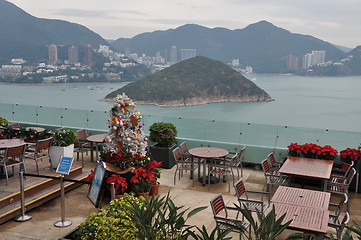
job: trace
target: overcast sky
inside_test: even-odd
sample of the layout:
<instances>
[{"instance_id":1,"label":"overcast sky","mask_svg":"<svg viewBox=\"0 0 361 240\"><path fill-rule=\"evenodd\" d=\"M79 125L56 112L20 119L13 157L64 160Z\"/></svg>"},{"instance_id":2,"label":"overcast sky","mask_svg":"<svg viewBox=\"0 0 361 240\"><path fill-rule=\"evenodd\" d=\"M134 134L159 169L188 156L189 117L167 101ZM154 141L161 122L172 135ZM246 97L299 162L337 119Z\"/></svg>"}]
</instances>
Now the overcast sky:
<instances>
[{"instance_id":1,"label":"overcast sky","mask_svg":"<svg viewBox=\"0 0 361 240\"><path fill-rule=\"evenodd\" d=\"M107 39L116 39L122 37L132 37L140 33L175 28L188 23L193 23L208 27L224 27L230 29L241 29L250 24L263 20L269 21L275 25L295 33L310 35L334 44L353 48L361 44L361 0L237 0L108 0L8 0L32 15L41 18L59 19L77 23L85 26Z\"/></svg>"}]
</instances>

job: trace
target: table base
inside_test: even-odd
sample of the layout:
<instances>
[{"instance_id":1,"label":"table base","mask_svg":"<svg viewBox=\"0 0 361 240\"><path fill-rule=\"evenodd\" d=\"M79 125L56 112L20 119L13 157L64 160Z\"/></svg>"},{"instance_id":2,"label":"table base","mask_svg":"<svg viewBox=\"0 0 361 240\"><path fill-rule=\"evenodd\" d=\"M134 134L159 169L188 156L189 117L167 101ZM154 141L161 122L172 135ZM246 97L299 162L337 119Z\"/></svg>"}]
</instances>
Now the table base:
<instances>
[{"instance_id":1,"label":"table base","mask_svg":"<svg viewBox=\"0 0 361 240\"><path fill-rule=\"evenodd\" d=\"M210 184L215 184L219 182L219 178L218 178L214 176L210 176ZM200 180L198 181L203 183L203 177L200 177L199 179ZM208 176L206 176L205 183L208 184Z\"/></svg>"}]
</instances>

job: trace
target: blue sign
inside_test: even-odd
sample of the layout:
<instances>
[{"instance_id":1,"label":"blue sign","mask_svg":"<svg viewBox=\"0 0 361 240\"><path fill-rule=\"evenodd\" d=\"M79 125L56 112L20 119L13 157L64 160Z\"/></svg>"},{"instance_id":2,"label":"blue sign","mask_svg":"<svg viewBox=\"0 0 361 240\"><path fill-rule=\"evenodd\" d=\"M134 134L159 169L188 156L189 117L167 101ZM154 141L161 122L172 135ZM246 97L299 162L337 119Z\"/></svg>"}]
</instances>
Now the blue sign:
<instances>
[{"instance_id":1,"label":"blue sign","mask_svg":"<svg viewBox=\"0 0 361 240\"><path fill-rule=\"evenodd\" d=\"M75 158L71 157L66 157L62 156L60 159L59 164L58 164L56 172L61 174L68 175L72 166L73 160Z\"/></svg>"},{"instance_id":2,"label":"blue sign","mask_svg":"<svg viewBox=\"0 0 361 240\"><path fill-rule=\"evenodd\" d=\"M100 206L99 205L101 198L102 191L104 191L105 176L106 170L104 166L105 165L104 162L99 162L95 169L93 179L90 188L89 187L88 197L92 203L93 203L96 208Z\"/></svg>"}]
</instances>

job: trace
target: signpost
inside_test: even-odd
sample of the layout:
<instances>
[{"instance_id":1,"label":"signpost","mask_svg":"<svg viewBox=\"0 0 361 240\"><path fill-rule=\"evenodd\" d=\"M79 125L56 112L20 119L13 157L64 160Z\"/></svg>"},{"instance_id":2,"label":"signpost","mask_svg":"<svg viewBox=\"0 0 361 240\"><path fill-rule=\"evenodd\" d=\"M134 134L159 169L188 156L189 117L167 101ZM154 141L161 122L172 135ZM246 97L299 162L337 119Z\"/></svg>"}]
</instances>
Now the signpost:
<instances>
[{"instance_id":1,"label":"signpost","mask_svg":"<svg viewBox=\"0 0 361 240\"><path fill-rule=\"evenodd\" d=\"M62 174L62 175L60 179L61 197L61 220L55 222L54 225L56 227L66 227L71 225L73 221L65 219L65 199L64 180L64 175L68 175L70 171L74 158L72 157L66 157L62 156L60 159L56 172Z\"/></svg>"}]
</instances>

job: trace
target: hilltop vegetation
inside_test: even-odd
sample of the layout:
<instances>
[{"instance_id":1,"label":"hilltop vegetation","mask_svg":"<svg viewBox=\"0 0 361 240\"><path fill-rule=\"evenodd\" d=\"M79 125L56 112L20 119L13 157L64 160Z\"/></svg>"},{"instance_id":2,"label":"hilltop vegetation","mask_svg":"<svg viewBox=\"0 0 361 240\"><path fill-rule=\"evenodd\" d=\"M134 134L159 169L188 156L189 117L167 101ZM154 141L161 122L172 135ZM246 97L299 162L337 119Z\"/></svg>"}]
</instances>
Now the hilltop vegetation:
<instances>
[{"instance_id":1,"label":"hilltop vegetation","mask_svg":"<svg viewBox=\"0 0 361 240\"><path fill-rule=\"evenodd\" d=\"M181 62L154 74L146 77L136 82L127 85L107 95L104 99L110 100L120 94L124 93L139 103L152 104L163 106L170 106L193 105L214 102L241 101L270 101L272 99L266 92L234 70L221 62L204 57L196 57Z\"/></svg>"}]
</instances>

